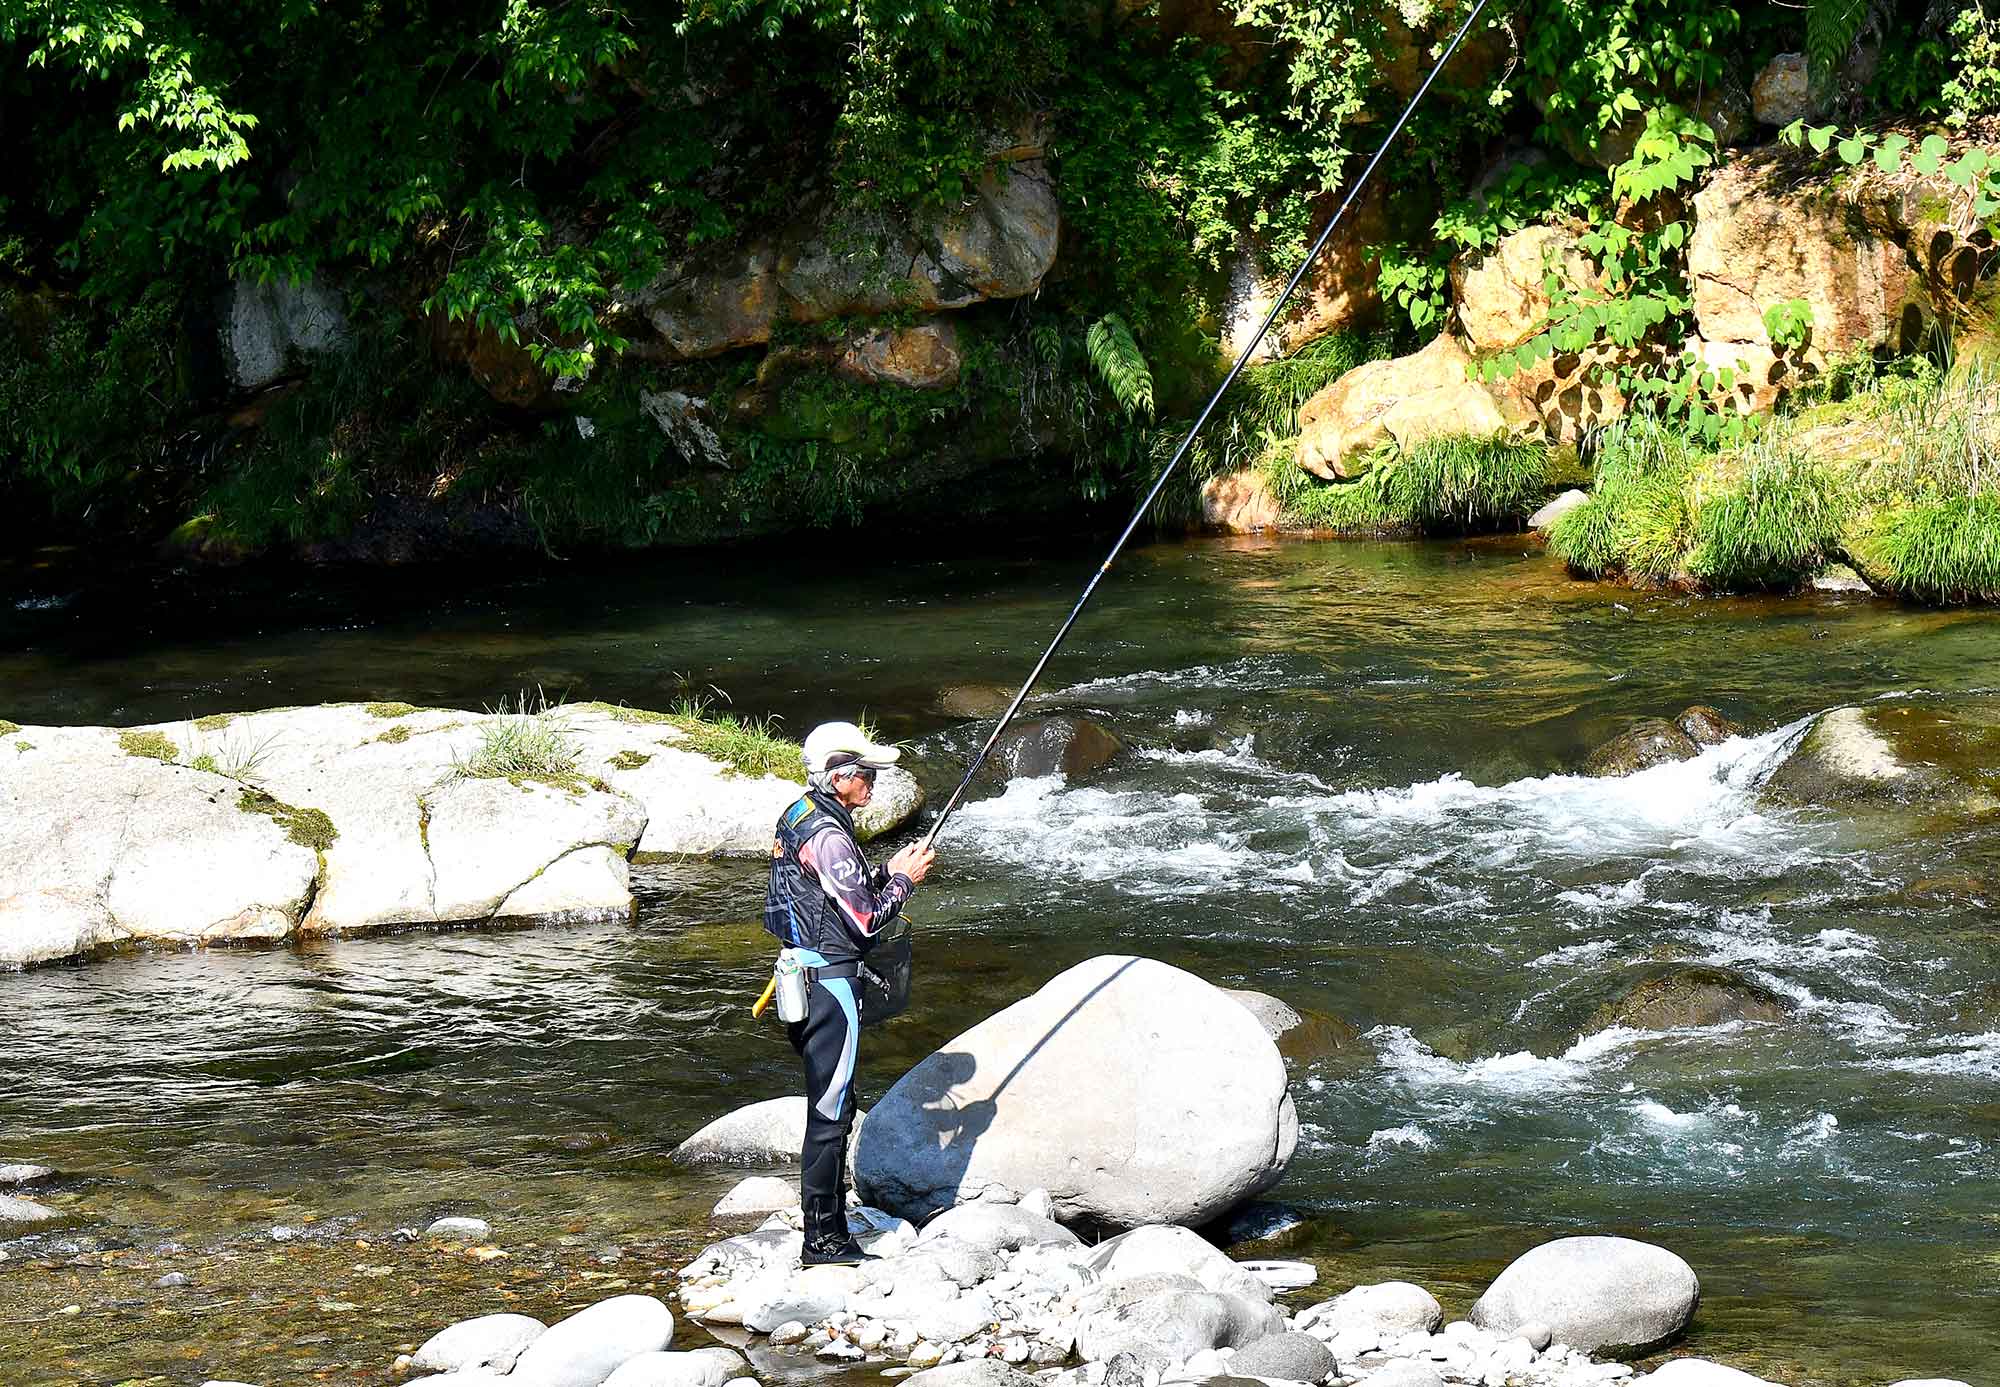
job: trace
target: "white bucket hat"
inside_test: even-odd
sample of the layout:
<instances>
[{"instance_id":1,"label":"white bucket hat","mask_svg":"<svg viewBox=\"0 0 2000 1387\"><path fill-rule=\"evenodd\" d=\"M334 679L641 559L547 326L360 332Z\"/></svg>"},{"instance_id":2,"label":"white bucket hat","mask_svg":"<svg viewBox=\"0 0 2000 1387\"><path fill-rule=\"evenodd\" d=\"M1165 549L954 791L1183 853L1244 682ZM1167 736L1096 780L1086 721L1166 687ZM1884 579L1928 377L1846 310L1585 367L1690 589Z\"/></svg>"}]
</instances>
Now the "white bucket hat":
<instances>
[{"instance_id":1,"label":"white bucket hat","mask_svg":"<svg viewBox=\"0 0 2000 1387\"><path fill-rule=\"evenodd\" d=\"M847 722L829 722L814 728L805 738L802 749L805 768L809 775L819 775L848 768L879 769L895 764L901 755L898 747L875 744L855 724Z\"/></svg>"}]
</instances>

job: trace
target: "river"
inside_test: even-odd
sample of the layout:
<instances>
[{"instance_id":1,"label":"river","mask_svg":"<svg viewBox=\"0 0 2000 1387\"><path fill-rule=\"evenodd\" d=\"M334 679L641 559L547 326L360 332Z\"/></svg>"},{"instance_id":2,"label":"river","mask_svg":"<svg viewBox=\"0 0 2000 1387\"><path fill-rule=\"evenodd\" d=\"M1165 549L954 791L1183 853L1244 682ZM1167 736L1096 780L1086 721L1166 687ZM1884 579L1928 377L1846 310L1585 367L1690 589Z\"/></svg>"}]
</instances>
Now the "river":
<instances>
[{"instance_id":1,"label":"river","mask_svg":"<svg viewBox=\"0 0 2000 1387\"><path fill-rule=\"evenodd\" d=\"M1279 1197L1313 1216L1290 1252L1324 1268L1323 1295L1360 1280L1414 1279L1460 1314L1512 1255L1557 1234L1616 1231L1668 1245L1695 1265L1704 1300L1687 1348L1803 1387L1946 1375L1988 1381L2000 1346L2000 931L2000 832L1766 806L1757 789L1806 715L1846 701L1943 699L2000 684L2000 619L1836 598L1706 600L1577 583L1520 541L1342 544L1159 542L1127 557L1050 671L1047 702L1102 720L1129 749L1097 776L990 786L946 831L934 880L918 897L919 990L913 1011L864 1046L863 1102L959 1030L1085 956L1140 951L1346 1022L1348 1040L1293 1071L1304 1135ZM55 1233L0 1244L0 1381L179 1381L172 1364L272 1384L312 1369L383 1382L391 1353L503 1284L465 1279L395 1314L351 1290L398 1227L461 1211L490 1219L503 1248L532 1242L572 1294L588 1256L637 1282L700 1240L704 1210L733 1177L672 1168L672 1146L722 1110L791 1090L794 1064L777 1028L747 1016L765 967L756 864L644 865L636 926L394 936L305 947L130 956L0 977L0 1159L41 1160L72 1174L50 1198L83 1217ZM263 579L126 592L41 582L0 616L0 714L19 722L143 722L338 698L481 706L520 689L645 705L712 691L793 731L863 711L905 741L937 799L985 729L938 711L942 689L1017 681L1089 570L1086 555L877 555L846 576L794 550L458 579L416 573L358 586ZM1785 1023L1578 1036L1620 981L1663 959L1733 967L1790 1001ZM1716 705L1748 733L1694 761L1605 782L1573 774L1588 751L1636 716L1671 715L1693 701ZM177 1254L198 1277L263 1284L187 1319L145 1287ZM145 1269L128 1290L90 1292L122 1259Z\"/></svg>"}]
</instances>

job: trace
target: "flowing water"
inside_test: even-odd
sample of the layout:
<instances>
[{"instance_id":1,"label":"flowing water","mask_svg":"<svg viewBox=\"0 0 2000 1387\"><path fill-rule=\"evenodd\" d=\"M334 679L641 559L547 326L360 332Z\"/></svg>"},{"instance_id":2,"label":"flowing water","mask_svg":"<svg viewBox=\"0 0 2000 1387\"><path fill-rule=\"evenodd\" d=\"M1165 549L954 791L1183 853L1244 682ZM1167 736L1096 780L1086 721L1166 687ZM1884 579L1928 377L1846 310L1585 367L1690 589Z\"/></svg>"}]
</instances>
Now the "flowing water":
<instances>
[{"instance_id":1,"label":"flowing water","mask_svg":"<svg viewBox=\"0 0 2000 1387\"><path fill-rule=\"evenodd\" d=\"M1519 544L1328 545L1245 542L1159 544L1128 557L1051 671L1047 704L1096 716L1129 750L1097 775L992 785L946 830L935 880L919 896L920 984L914 1011L864 1046L863 1102L955 1032L1088 955L1141 951L1335 1020L1293 1077L1304 1134L1279 1197L1313 1216L1285 1254L1318 1261L1324 1295L1359 1280L1416 1279L1460 1315L1500 1265L1551 1235L1618 1231L1674 1247L1700 1272L1705 1297L1688 1348L1798 1384L1886 1383L1909 1375L1991 1382L2000 1344L2000 831L1767 805L1758 790L1811 712L1848 701L1940 702L2000 684L2000 620L1837 599L1705 601L1574 583ZM666 1153L702 1121L796 1083L779 1031L746 1015L765 968L754 863L644 866L635 927L407 935L285 949L123 957L0 977L0 1159L41 1159L72 1174L44 1198L79 1216L62 1230L0 1247L0 1381L111 1381L195 1371L259 1381L382 1381L396 1345L500 1301L549 1313L656 1274L702 1235L705 1209L735 1174L675 1170ZM0 713L17 721L131 722L345 697L478 706L519 688L653 706L710 686L795 730L864 709L913 750L937 798L986 729L940 711L941 690L1018 680L1088 569L1079 557L904 559L846 578L762 554L731 570L540 573L457 593L432 577L364 590L26 594L0 634ZM1789 1020L1651 1033L1585 1024L1622 985L1663 960L1725 965L1790 1000ZM1589 749L1633 719L1699 702L1717 705L1747 732L1696 760L1610 781L1573 773ZM488 1217L509 1261L394 1248L389 1232L452 1211ZM150 1283L180 1257L209 1297L186 1315Z\"/></svg>"}]
</instances>

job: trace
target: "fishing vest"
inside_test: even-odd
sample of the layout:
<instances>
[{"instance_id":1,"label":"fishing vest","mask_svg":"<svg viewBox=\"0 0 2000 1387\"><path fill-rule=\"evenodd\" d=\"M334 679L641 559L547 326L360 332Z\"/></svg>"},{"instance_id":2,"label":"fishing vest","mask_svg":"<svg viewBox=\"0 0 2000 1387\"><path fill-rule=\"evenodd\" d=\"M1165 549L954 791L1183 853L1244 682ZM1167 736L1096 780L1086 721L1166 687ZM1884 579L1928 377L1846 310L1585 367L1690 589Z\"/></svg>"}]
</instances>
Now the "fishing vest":
<instances>
[{"instance_id":1,"label":"fishing vest","mask_svg":"<svg viewBox=\"0 0 2000 1387\"><path fill-rule=\"evenodd\" d=\"M800 848L829 825L852 839L855 835L850 815L838 802L809 790L790 806L779 819L774 839L764 913L764 928L786 946L815 950L831 964L859 958L859 953L835 903L827 895L817 878L800 862Z\"/></svg>"}]
</instances>

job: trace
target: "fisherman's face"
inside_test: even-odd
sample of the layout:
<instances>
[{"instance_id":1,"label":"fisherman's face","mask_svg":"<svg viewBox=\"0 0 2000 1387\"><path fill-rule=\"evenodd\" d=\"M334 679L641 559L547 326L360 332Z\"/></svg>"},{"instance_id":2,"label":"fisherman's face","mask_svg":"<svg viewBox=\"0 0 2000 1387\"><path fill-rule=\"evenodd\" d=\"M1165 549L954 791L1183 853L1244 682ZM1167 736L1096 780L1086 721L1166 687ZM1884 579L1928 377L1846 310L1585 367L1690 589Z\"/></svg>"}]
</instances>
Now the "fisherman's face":
<instances>
[{"instance_id":1,"label":"fisherman's face","mask_svg":"<svg viewBox=\"0 0 2000 1387\"><path fill-rule=\"evenodd\" d=\"M836 795L842 804L850 808L859 808L868 803L871 797L876 772L869 769L859 769L852 771L837 773L832 780Z\"/></svg>"}]
</instances>

